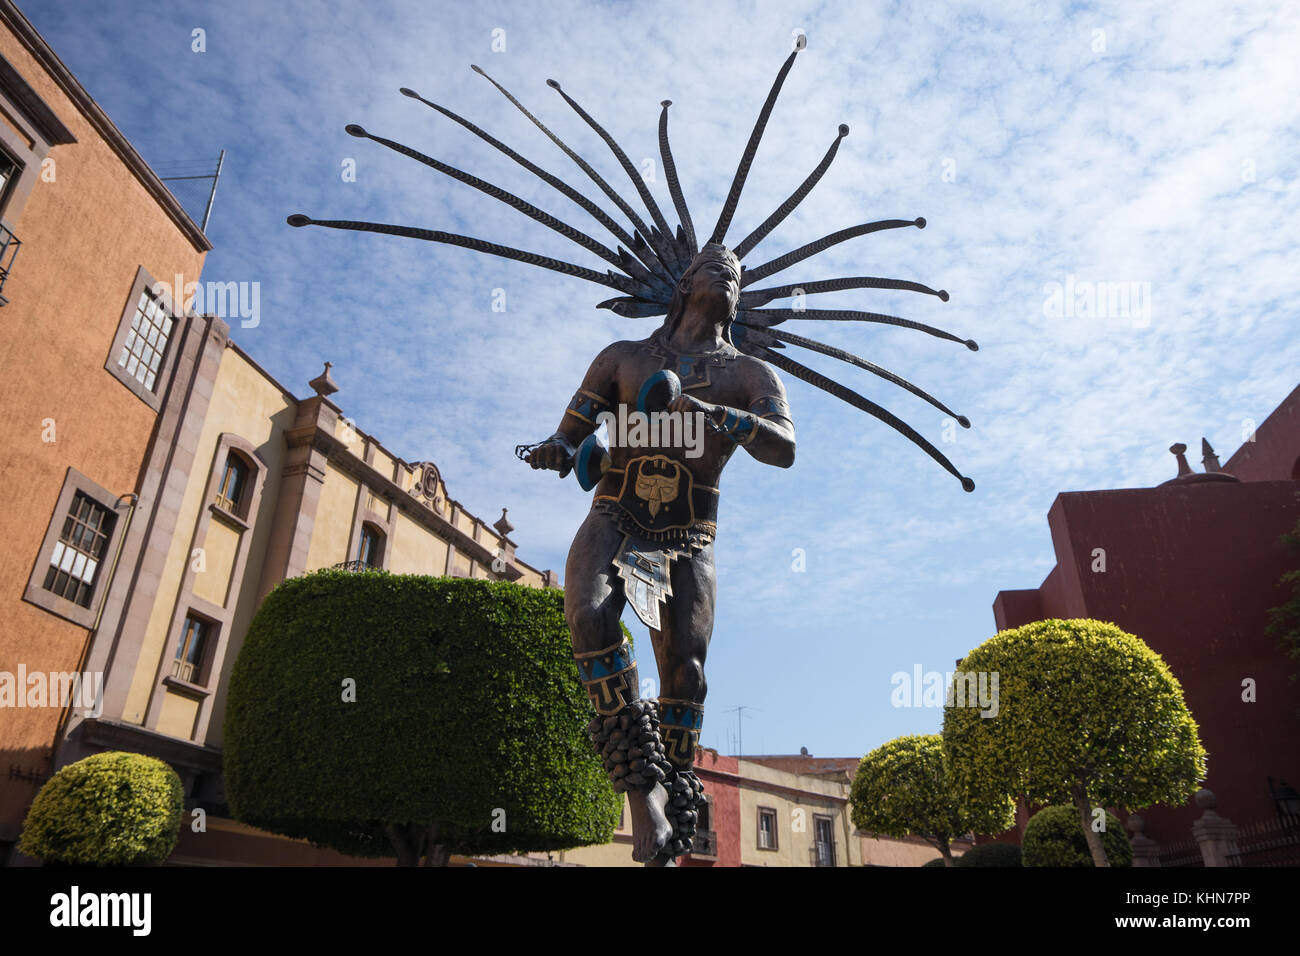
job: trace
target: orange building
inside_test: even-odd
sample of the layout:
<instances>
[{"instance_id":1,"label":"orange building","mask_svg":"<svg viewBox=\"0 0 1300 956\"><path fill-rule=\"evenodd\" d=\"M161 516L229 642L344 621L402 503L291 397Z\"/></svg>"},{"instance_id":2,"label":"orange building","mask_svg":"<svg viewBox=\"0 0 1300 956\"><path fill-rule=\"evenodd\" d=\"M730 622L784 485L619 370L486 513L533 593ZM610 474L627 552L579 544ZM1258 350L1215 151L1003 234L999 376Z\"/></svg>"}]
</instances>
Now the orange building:
<instances>
[{"instance_id":1,"label":"orange building","mask_svg":"<svg viewBox=\"0 0 1300 956\"><path fill-rule=\"evenodd\" d=\"M178 274L197 279L210 244L186 212L10 0L0 0L0 359L6 372L0 379L0 475L8 505L0 515L0 601L0 845L13 840L38 783L50 772L62 709L49 704L48 673L78 673L110 590L120 603L122 589L112 573L118 556L137 548L160 494L140 473L146 450L169 410L169 384L186 351L169 297L151 292L155 277L170 282Z\"/></svg>"}]
</instances>

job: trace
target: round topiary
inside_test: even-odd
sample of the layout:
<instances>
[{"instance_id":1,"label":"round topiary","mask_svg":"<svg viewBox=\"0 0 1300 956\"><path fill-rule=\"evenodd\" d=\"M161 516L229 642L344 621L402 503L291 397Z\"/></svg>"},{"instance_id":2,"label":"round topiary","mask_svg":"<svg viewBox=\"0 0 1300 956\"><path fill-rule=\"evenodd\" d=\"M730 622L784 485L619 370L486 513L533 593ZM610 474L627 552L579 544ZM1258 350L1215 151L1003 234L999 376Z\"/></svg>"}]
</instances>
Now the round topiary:
<instances>
[{"instance_id":1,"label":"round topiary","mask_svg":"<svg viewBox=\"0 0 1300 956\"><path fill-rule=\"evenodd\" d=\"M93 755L62 768L40 789L27 815L18 850L49 863L101 866L157 864L165 860L176 846L183 809L183 789L178 774L166 763L142 754L114 751Z\"/></svg>"},{"instance_id":2,"label":"round topiary","mask_svg":"<svg viewBox=\"0 0 1300 956\"><path fill-rule=\"evenodd\" d=\"M1094 865L1076 808L1070 804L1045 808L1034 815L1027 824L1023 839L1023 865L1027 867L1090 867ZM1113 867L1130 866L1132 861L1131 845L1122 823L1115 815L1105 812L1105 830L1099 834L1109 864Z\"/></svg>"},{"instance_id":3,"label":"round topiary","mask_svg":"<svg viewBox=\"0 0 1300 956\"><path fill-rule=\"evenodd\" d=\"M595 713L578 678L563 610L563 592L485 580L327 570L284 581L267 597L253 621L232 671L225 722L223 763L230 806L239 821L353 855L392 857L410 866L422 855L445 862L445 854L553 850L609 842L621 808L585 730Z\"/></svg>"},{"instance_id":4,"label":"round topiary","mask_svg":"<svg viewBox=\"0 0 1300 956\"><path fill-rule=\"evenodd\" d=\"M939 857L922 864L923 867L946 867L945 860L941 857Z\"/></svg>"},{"instance_id":5,"label":"round topiary","mask_svg":"<svg viewBox=\"0 0 1300 956\"><path fill-rule=\"evenodd\" d=\"M955 858L954 865L958 867L1022 867L1022 851L1020 846L1003 843L989 843L975 846L960 856Z\"/></svg>"}]
</instances>

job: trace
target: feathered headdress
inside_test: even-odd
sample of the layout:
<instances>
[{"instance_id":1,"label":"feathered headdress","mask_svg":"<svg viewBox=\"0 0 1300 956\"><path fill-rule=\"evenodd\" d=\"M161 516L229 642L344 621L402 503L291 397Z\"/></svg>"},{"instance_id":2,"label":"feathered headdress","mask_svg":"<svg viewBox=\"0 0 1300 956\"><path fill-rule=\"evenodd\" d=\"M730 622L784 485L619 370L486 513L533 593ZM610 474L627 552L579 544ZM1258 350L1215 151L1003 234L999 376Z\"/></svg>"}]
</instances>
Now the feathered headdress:
<instances>
[{"instance_id":1,"label":"feathered headdress","mask_svg":"<svg viewBox=\"0 0 1300 956\"><path fill-rule=\"evenodd\" d=\"M623 294L597 305L629 318L666 315L678 283L701 248L679 182L667 134L668 99L662 102L658 130L663 169L679 223L673 231L634 165L612 136L551 78L546 81L606 143L630 179L654 224L649 226L603 177L480 67L472 66L575 162L631 223L631 232L574 187L546 171L466 119L404 87L399 91L453 120L556 189L599 222L619 243L616 251L510 192L404 145L351 124L345 128L350 135L370 139L492 196L599 256L616 270L603 273L561 260L467 236L407 226L343 220L317 220L298 213L286 219L291 226L313 225L410 237L449 244L528 263L609 287ZM919 387L858 355L776 327L786 321L854 321L902 326L978 349L976 342L912 320L871 312L816 309L761 308L772 301L799 295L863 288L913 291L948 300L948 292L905 280L861 276L824 279L754 289L752 285L851 238L885 230L926 225L924 218L882 220L845 228L742 272L738 307L730 332L737 350L769 363L883 421L915 443L971 491L975 482L959 473L946 456L904 422L871 400L776 351L790 344L853 364L913 393L969 428L971 423ZM786 77L803 45L802 41L781 66L752 130L709 243L723 244L762 135ZM785 201L752 232L729 250L742 260L800 204L829 168L849 127L842 125L820 163Z\"/></svg>"}]
</instances>

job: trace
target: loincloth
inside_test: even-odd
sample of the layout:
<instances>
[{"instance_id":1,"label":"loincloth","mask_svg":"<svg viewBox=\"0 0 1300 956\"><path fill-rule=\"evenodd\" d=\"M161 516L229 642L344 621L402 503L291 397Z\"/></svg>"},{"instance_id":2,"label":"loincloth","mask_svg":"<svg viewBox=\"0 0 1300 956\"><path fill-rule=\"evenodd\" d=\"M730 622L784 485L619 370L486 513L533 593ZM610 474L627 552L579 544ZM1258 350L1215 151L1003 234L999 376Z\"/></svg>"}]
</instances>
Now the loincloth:
<instances>
[{"instance_id":1,"label":"loincloth","mask_svg":"<svg viewBox=\"0 0 1300 956\"><path fill-rule=\"evenodd\" d=\"M716 527L713 523L693 529L685 529L685 533L668 540L655 541L646 537L643 529L614 501L597 498L593 503L592 510L607 517L624 536L611 565L624 583L625 596L640 620L650 629L659 630L661 626L660 605L672 597L671 574L672 561L680 559L688 560L713 542Z\"/></svg>"}]
</instances>

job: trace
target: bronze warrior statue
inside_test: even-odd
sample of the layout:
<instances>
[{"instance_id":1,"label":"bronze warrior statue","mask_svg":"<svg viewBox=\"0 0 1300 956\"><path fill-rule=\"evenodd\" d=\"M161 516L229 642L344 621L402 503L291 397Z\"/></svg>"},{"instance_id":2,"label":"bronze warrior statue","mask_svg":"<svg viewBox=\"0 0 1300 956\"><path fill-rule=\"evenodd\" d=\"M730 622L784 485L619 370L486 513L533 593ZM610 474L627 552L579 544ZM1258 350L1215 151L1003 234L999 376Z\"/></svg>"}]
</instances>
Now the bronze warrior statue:
<instances>
[{"instance_id":1,"label":"bronze warrior statue","mask_svg":"<svg viewBox=\"0 0 1300 956\"><path fill-rule=\"evenodd\" d=\"M933 445L879 404L782 354L787 344L831 356L897 384L969 428L969 422L920 388L858 355L775 327L786 321L857 321L914 329L976 349L975 342L905 318L853 310L761 308L776 299L859 288L905 290L948 299L948 293L912 281L865 276L820 279L756 289L751 285L849 239L884 230L925 225L925 219L876 221L845 228L748 270L741 260L806 197L828 168L849 128L843 125L822 160L794 193L749 235L729 249L723 242L778 92L804 43L801 39L781 69L759 114L711 238L700 247L680 187L667 135L667 100L661 104L659 142L665 176L680 224L673 231L631 160L609 134L553 80L547 81L608 146L626 172L654 222L650 226L594 169L480 68L482 74L582 169L632 226L630 231L591 199L467 120L405 88L401 92L450 118L535 174L594 218L620 242L616 251L507 191L408 147L350 124L348 133L378 142L498 199L587 249L619 270L606 272L470 237L407 226L289 216L288 223L378 232L446 243L521 261L614 288L625 295L598 304L628 318L664 316L663 324L643 340L614 342L596 357L551 438L515 449L534 468L577 472L582 487L595 490L590 512L575 536L565 570L565 606L578 672L597 713L588 729L616 790L630 795L636 861L668 867L691 848L704 788L693 771L706 691L704 663L713 627L716 591L713 550L723 468L738 445L761 462L785 468L794 464L795 431L777 367L873 416L901 432L971 490L975 487ZM628 603L651 633L662 693L657 700L641 700L635 659L618 621ZM666 423L676 415L677 429L652 441L604 441L598 424L630 417L630 410ZM687 443L691 421L708 425L697 442Z\"/></svg>"}]
</instances>

